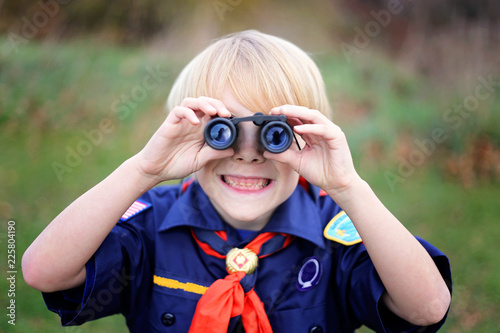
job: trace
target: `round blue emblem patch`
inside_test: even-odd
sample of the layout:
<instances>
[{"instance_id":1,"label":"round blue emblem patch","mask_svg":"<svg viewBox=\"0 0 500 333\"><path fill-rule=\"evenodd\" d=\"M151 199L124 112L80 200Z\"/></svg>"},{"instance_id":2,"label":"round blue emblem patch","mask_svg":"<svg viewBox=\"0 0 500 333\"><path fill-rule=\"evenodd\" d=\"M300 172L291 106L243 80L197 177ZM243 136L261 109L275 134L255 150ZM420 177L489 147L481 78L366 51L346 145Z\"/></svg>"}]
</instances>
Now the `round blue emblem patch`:
<instances>
[{"instance_id":1,"label":"round blue emblem patch","mask_svg":"<svg viewBox=\"0 0 500 333\"><path fill-rule=\"evenodd\" d=\"M319 281L321 276L322 270L321 264L317 258L311 257L303 264L298 274L296 284L298 290L302 291L306 291L310 289L316 285Z\"/></svg>"}]
</instances>

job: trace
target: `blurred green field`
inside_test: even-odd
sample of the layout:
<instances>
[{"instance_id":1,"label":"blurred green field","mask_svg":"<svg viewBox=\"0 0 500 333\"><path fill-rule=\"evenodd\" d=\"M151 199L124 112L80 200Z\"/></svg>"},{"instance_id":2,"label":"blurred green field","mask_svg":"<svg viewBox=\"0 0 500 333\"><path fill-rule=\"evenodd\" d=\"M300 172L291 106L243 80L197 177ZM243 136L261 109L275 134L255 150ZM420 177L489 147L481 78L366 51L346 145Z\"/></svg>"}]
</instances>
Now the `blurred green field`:
<instances>
[{"instance_id":1,"label":"blurred green field","mask_svg":"<svg viewBox=\"0 0 500 333\"><path fill-rule=\"evenodd\" d=\"M7 272L7 221L16 221L16 326L9 325L5 316L8 284L6 278L0 279L0 298L3 310L0 332L122 332L125 326L123 318L116 316L70 329L60 328L58 316L47 311L40 294L23 283L20 265L21 256L30 243L59 212L79 195L98 182L143 146L164 118L163 105L173 80L187 60L185 56L161 50L111 46L92 40L80 40L59 44L29 42L13 53L5 39L0 39L0 213L3 231L0 235L2 272ZM350 64L340 53L313 55L323 72L335 111L334 120L342 126L347 135L359 173L371 184L382 200L413 233L429 240L449 256L453 270L454 286L453 301L449 318L441 332L498 332L500 325L500 266L496 257L500 235L499 174L495 162L477 164L470 150L485 139L496 157L500 135L499 122L500 97L497 91L493 94L455 128L442 116L454 103L461 103L474 92L438 91L422 78L401 70L382 56L361 57ZM428 154L414 142L431 138L434 129L444 129L448 136Z\"/></svg>"}]
</instances>

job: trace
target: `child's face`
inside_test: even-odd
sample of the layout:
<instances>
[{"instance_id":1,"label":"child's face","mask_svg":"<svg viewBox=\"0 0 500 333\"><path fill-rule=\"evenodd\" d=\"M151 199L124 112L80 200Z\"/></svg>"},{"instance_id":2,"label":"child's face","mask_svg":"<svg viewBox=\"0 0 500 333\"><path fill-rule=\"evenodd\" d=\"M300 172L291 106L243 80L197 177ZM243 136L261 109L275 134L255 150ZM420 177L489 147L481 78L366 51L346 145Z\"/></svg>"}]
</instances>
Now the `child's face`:
<instances>
[{"instance_id":1,"label":"child's face","mask_svg":"<svg viewBox=\"0 0 500 333\"><path fill-rule=\"evenodd\" d=\"M264 149L258 141L258 135L259 127L250 122L240 122L237 142L233 145L234 155L230 157L211 161L196 173L197 179L217 211L225 221L234 227L251 230L258 230L264 227L277 207L289 197L297 186L299 175L287 165L263 157ZM253 112L247 109L237 101L231 92L227 91L223 96L222 101L230 112L237 117L251 116ZM292 145L290 149L298 149Z\"/></svg>"}]
</instances>

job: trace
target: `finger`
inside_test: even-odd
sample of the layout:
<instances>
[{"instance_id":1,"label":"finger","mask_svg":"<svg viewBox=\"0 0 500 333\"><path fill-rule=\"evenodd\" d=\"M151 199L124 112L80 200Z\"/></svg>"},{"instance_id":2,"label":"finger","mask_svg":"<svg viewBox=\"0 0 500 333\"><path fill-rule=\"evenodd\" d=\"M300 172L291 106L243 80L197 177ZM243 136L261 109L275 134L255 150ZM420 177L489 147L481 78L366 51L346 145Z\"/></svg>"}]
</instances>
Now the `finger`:
<instances>
[{"instance_id":1,"label":"finger","mask_svg":"<svg viewBox=\"0 0 500 333\"><path fill-rule=\"evenodd\" d=\"M303 122L301 120L297 118L287 117L287 123L291 125L292 127L300 125L303 125Z\"/></svg>"},{"instance_id":2,"label":"finger","mask_svg":"<svg viewBox=\"0 0 500 333\"><path fill-rule=\"evenodd\" d=\"M308 124L294 127L294 131L299 134L302 139L306 142L306 146L312 147L313 146L321 146L325 147L325 145L330 149L337 149L346 143L346 138L344 133L338 126L330 124L330 126L321 125L315 124Z\"/></svg>"},{"instance_id":3,"label":"finger","mask_svg":"<svg viewBox=\"0 0 500 333\"><path fill-rule=\"evenodd\" d=\"M290 116L291 115L287 114L287 123L291 125L293 128L293 126L302 125L303 123L299 118ZM271 115L277 115L284 114L287 112L286 111L283 105L282 107L276 107L272 109L271 110L269 113Z\"/></svg>"},{"instance_id":4,"label":"finger","mask_svg":"<svg viewBox=\"0 0 500 333\"><path fill-rule=\"evenodd\" d=\"M184 119L188 120L191 124L196 125L200 124L200 120L192 109L185 107L179 106L175 106L170 113L168 118L172 117L171 121L174 125L180 122Z\"/></svg>"},{"instance_id":5,"label":"finger","mask_svg":"<svg viewBox=\"0 0 500 333\"><path fill-rule=\"evenodd\" d=\"M189 108L195 111L201 111L206 114L214 116L217 112L217 109L213 106L207 101L203 99L199 98L186 98L181 102L181 106Z\"/></svg>"},{"instance_id":6,"label":"finger","mask_svg":"<svg viewBox=\"0 0 500 333\"><path fill-rule=\"evenodd\" d=\"M294 131L298 134L302 136L307 136L312 135L321 137L325 139L334 139L342 135L342 132L338 126L332 124L328 125L318 124L305 124L303 125L299 125L294 127Z\"/></svg>"},{"instance_id":7,"label":"finger","mask_svg":"<svg viewBox=\"0 0 500 333\"><path fill-rule=\"evenodd\" d=\"M199 158L198 159L200 164L200 168L204 166L207 163L212 160L221 159L233 156L235 151L231 148L222 150L217 150L207 145L205 145L200 151L198 156Z\"/></svg>"},{"instance_id":8,"label":"finger","mask_svg":"<svg viewBox=\"0 0 500 333\"><path fill-rule=\"evenodd\" d=\"M214 107L217 111L217 115L221 116L222 117L230 117L231 115L230 111L227 108L223 102L217 99L204 96L199 97L199 98L207 102Z\"/></svg>"},{"instance_id":9,"label":"finger","mask_svg":"<svg viewBox=\"0 0 500 333\"><path fill-rule=\"evenodd\" d=\"M287 116L287 118L296 118L305 123L326 123L331 121L327 117L317 110L310 109L306 107L293 105L284 105L272 109L270 113L273 114L283 114Z\"/></svg>"},{"instance_id":10,"label":"finger","mask_svg":"<svg viewBox=\"0 0 500 333\"><path fill-rule=\"evenodd\" d=\"M300 160L299 155L299 151L298 151L290 149L278 154L277 154L266 151L263 154L264 158L286 164L290 166L293 170L298 172L298 161Z\"/></svg>"},{"instance_id":11,"label":"finger","mask_svg":"<svg viewBox=\"0 0 500 333\"><path fill-rule=\"evenodd\" d=\"M225 117L229 117L231 115L230 113L222 102L216 99L202 96L198 98L186 98L181 102L181 106L187 107L195 111L201 111L206 114L211 116L215 116L217 115Z\"/></svg>"}]
</instances>

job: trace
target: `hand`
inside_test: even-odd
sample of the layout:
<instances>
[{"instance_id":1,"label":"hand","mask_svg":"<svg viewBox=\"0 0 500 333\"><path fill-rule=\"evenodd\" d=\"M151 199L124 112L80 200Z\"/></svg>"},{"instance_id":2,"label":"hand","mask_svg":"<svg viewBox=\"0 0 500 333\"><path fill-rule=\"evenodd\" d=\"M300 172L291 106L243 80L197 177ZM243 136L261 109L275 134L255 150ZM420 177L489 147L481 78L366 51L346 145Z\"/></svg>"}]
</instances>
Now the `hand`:
<instances>
[{"instance_id":1,"label":"hand","mask_svg":"<svg viewBox=\"0 0 500 333\"><path fill-rule=\"evenodd\" d=\"M360 179L355 170L346 138L340 127L331 122L328 118L316 110L312 110L305 107L290 105L285 105L271 109L270 114L274 115L283 114L287 116L288 121L293 127L294 132L299 134L305 145L301 150L291 148L280 154L264 153L265 158L272 159L289 165L309 182L323 189L332 196L348 188Z\"/></svg>"},{"instance_id":2,"label":"hand","mask_svg":"<svg viewBox=\"0 0 500 333\"><path fill-rule=\"evenodd\" d=\"M180 106L173 107L166 119L147 144L136 156L140 170L146 175L156 178L158 182L185 177L201 168L210 160L228 157L234 153L232 149L217 151L205 144L204 135L204 127L213 116L230 117L230 113L221 101L206 97L187 98L182 101Z\"/></svg>"}]
</instances>

